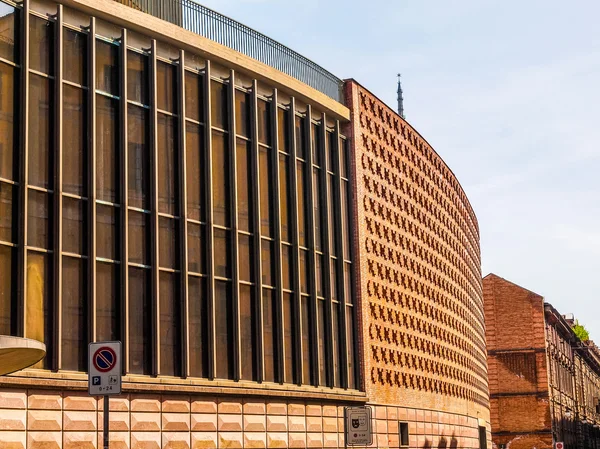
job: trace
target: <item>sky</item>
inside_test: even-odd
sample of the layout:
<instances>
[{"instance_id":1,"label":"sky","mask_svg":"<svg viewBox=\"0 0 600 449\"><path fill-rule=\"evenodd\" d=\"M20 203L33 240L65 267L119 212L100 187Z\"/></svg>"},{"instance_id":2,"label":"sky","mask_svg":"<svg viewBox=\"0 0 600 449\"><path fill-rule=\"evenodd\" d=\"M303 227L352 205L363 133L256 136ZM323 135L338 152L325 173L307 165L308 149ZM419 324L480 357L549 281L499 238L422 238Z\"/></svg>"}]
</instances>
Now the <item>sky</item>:
<instances>
[{"instance_id":1,"label":"sky","mask_svg":"<svg viewBox=\"0 0 600 449\"><path fill-rule=\"evenodd\" d=\"M402 73L405 114L409 122L425 137L457 175L475 211L480 225L483 275L492 272L541 295L563 314L573 313L600 344L600 162L600 2L591 0L566 3L557 1L431 0L342 0L201 0L201 3L268 35L323 66L340 78L353 78L395 109L398 71Z\"/></svg>"}]
</instances>

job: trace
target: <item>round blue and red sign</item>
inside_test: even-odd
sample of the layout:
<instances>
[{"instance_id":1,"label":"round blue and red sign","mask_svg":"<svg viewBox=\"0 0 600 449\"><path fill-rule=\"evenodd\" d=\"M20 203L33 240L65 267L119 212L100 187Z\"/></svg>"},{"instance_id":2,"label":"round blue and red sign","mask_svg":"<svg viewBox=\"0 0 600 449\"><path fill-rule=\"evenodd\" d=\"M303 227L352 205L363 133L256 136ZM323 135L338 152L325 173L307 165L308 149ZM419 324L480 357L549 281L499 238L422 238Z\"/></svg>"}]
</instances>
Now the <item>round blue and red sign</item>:
<instances>
[{"instance_id":1,"label":"round blue and red sign","mask_svg":"<svg viewBox=\"0 0 600 449\"><path fill-rule=\"evenodd\" d=\"M116 365L117 361L117 356L115 352L112 348L108 347L100 347L94 354L92 359L94 366L99 372L104 373L111 371Z\"/></svg>"}]
</instances>

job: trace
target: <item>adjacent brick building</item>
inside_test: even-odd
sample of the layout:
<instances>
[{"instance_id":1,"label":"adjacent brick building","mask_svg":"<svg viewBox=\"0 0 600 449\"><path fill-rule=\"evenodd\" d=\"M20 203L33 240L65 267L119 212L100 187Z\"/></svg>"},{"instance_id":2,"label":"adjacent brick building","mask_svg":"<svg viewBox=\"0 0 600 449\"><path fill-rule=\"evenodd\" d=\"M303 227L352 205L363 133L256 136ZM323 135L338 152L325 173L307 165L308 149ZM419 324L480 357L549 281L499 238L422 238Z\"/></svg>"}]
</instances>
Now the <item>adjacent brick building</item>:
<instances>
[{"instance_id":1,"label":"adjacent brick building","mask_svg":"<svg viewBox=\"0 0 600 449\"><path fill-rule=\"evenodd\" d=\"M554 442L564 442L566 448L580 448L597 447L600 416L597 409L599 392L598 383L600 376L599 352L593 343L580 341L573 331L569 322L539 295L495 275L491 274L483 279L491 418L494 446L515 449L551 449Z\"/></svg>"}]
</instances>

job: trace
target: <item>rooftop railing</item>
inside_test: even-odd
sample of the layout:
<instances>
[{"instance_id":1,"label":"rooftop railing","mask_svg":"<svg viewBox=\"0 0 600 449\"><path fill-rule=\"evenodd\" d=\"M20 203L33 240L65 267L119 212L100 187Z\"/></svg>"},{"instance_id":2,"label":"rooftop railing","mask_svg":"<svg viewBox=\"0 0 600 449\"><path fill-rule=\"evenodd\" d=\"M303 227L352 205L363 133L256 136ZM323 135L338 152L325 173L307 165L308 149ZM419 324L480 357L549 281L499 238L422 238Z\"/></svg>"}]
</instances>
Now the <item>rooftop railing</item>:
<instances>
[{"instance_id":1,"label":"rooftop railing","mask_svg":"<svg viewBox=\"0 0 600 449\"><path fill-rule=\"evenodd\" d=\"M211 9L201 5L192 0L114 0L121 3L177 25L248 56L287 74L343 104L342 93L343 81L315 63L278 42L253 29L242 24Z\"/></svg>"}]
</instances>

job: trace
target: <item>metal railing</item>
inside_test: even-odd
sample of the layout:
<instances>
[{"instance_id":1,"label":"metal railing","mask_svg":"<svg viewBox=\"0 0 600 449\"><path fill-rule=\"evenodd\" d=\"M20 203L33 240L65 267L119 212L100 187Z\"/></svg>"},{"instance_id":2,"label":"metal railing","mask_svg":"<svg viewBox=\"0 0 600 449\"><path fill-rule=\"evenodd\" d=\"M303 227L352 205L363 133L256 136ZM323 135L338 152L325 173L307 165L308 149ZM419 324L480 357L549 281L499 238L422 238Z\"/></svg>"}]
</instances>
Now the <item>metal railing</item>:
<instances>
[{"instance_id":1,"label":"metal railing","mask_svg":"<svg viewBox=\"0 0 600 449\"><path fill-rule=\"evenodd\" d=\"M315 63L285 46L259 32L213 10L197 3L193 0L114 0L121 3L177 25L248 56L289 75L323 93L336 101L343 103L343 81Z\"/></svg>"}]
</instances>

